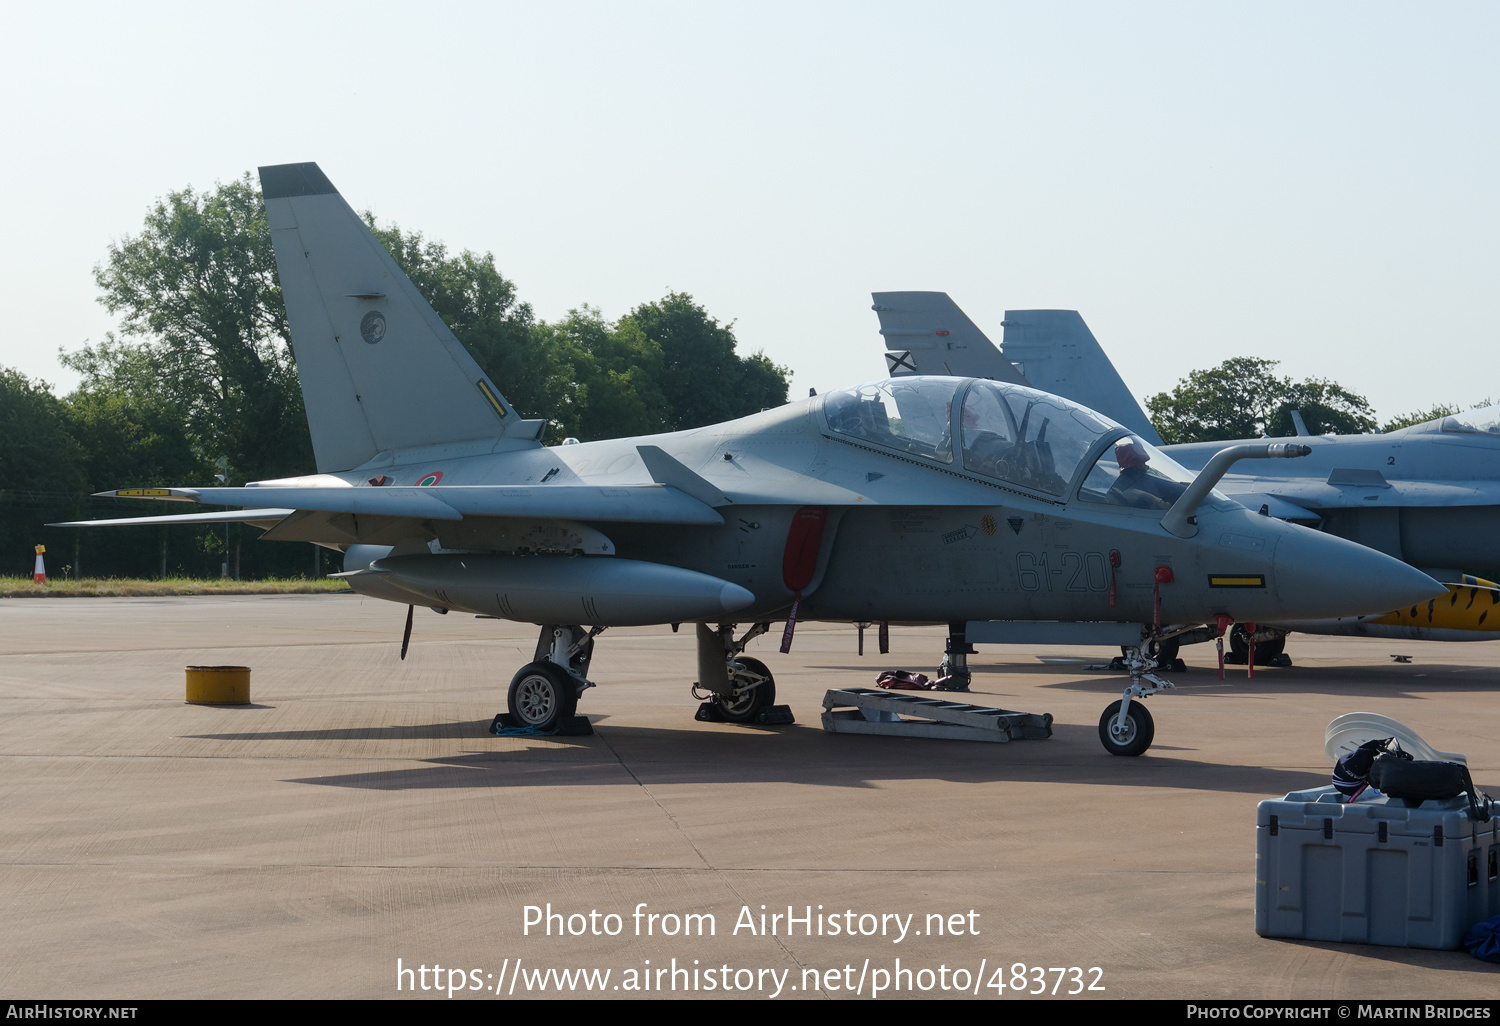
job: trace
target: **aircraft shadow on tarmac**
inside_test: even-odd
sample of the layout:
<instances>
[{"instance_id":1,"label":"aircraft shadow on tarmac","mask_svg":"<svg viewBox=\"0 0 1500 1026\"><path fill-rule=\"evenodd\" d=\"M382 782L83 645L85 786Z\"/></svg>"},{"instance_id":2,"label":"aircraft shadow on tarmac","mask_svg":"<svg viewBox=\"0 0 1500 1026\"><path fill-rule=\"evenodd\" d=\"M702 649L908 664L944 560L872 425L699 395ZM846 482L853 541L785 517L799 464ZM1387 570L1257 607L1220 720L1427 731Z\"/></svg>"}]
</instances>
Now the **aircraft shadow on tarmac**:
<instances>
[{"instance_id":1,"label":"aircraft shadow on tarmac","mask_svg":"<svg viewBox=\"0 0 1500 1026\"><path fill-rule=\"evenodd\" d=\"M1053 739L1005 744L830 735L812 725L754 731L739 727L680 729L605 724L592 738L528 739L526 747L423 759L420 766L292 779L287 782L378 790L558 786L705 784L785 784L865 789L900 780L941 780L960 785L1052 782L1096 786L1161 787L1272 797L1326 782L1326 776L1313 772L1221 764L1158 755L1125 763L1098 750L1096 725L1055 724ZM393 737L394 730L377 729L209 735L227 740L323 740ZM460 732L480 743L490 742L484 722L405 727L406 736L451 737Z\"/></svg>"},{"instance_id":2,"label":"aircraft shadow on tarmac","mask_svg":"<svg viewBox=\"0 0 1500 1026\"><path fill-rule=\"evenodd\" d=\"M1500 689L1500 668L1474 665L1430 663L1376 664L1339 666L1255 667L1255 678L1248 677L1245 665L1226 665L1225 680L1219 681L1216 666L1189 665L1189 669L1165 674L1182 692L1223 693L1223 688L1244 696L1303 694L1346 695L1353 699L1419 698L1431 693L1484 693ZM1004 686L1005 677L1052 676L1073 672L1069 662L1079 667L1096 664L1081 659L1055 659L1044 663L968 664L973 675L973 693L982 705L985 694L1009 697L1012 691ZM1031 688L1118 694L1126 675L1118 671L1098 670L1064 680L1024 686ZM845 670L858 668L830 666L818 669Z\"/></svg>"},{"instance_id":3,"label":"aircraft shadow on tarmac","mask_svg":"<svg viewBox=\"0 0 1500 1026\"><path fill-rule=\"evenodd\" d=\"M1500 667L1422 662L1399 664L1391 662L1342 666L1304 665L1289 667L1256 666L1254 678L1248 677L1246 665L1227 665L1222 683L1215 664L1188 663L1188 670L1167 672L1165 676L1181 687L1210 684L1231 686L1242 693L1257 688L1280 694L1293 691L1341 695L1351 689L1369 688L1371 697L1413 697L1427 691L1474 692L1500 689ZM1114 653L1104 651L1096 660L1070 657L1034 657L1025 661L987 664L969 661L976 694L988 691L986 678L1053 676L1075 672L1074 668L1107 664ZM1028 687L1072 689L1118 693L1128 675L1119 670L1087 670L1086 676ZM872 684L879 671L860 664L823 664L808 669L830 673L867 675ZM1393 695L1391 688L1405 688L1406 695ZM852 681L841 686L872 686Z\"/></svg>"}]
</instances>

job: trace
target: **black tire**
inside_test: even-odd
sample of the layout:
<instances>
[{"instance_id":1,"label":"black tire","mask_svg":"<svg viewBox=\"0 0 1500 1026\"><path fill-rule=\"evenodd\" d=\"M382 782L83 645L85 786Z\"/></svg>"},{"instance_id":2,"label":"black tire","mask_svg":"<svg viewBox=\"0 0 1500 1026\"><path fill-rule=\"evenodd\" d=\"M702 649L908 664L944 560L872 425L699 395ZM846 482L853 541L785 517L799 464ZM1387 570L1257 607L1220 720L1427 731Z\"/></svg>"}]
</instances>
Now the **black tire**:
<instances>
[{"instance_id":1,"label":"black tire","mask_svg":"<svg viewBox=\"0 0 1500 1026\"><path fill-rule=\"evenodd\" d=\"M1228 661L1241 666L1248 663L1250 634L1241 626L1237 624L1232 627L1229 636L1229 648L1231 657ZM1272 661L1284 653L1286 646L1286 635L1277 638L1256 642L1255 647L1256 661L1257 665L1266 666L1272 665Z\"/></svg>"},{"instance_id":2,"label":"black tire","mask_svg":"<svg viewBox=\"0 0 1500 1026\"><path fill-rule=\"evenodd\" d=\"M775 681L768 668L761 661L748 657L740 656L731 661L729 668L729 677L732 685L739 687L741 683L754 684L756 680L762 680L759 684L735 697L721 696L717 699L718 709L726 722L749 723L754 721L761 711L775 704Z\"/></svg>"},{"instance_id":3,"label":"black tire","mask_svg":"<svg viewBox=\"0 0 1500 1026\"><path fill-rule=\"evenodd\" d=\"M552 731L575 714L578 694L577 685L573 678L558 666L547 662L534 662L521 668L511 682L507 698L508 712L518 725L544 731Z\"/></svg>"},{"instance_id":4,"label":"black tire","mask_svg":"<svg viewBox=\"0 0 1500 1026\"><path fill-rule=\"evenodd\" d=\"M1114 727L1123 701L1113 702L1102 715L1099 724L1099 733L1102 744L1110 754L1118 756L1139 756L1149 748L1154 738L1154 722L1149 712L1141 702L1133 699L1127 712L1125 730L1117 736Z\"/></svg>"},{"instance_id":5,"label":"black tire","mask_svg":"<svg viewBox=\"0 0 1500 1026\"><path fill-rule=\"evenodd\" d=\"M1180 649L1180 640L1177 636L1152 641L1148 649L1151 655L1156 658L1159 667L1165 669L1172 669L1177 661Z\"/></svg>"}]
</instances>

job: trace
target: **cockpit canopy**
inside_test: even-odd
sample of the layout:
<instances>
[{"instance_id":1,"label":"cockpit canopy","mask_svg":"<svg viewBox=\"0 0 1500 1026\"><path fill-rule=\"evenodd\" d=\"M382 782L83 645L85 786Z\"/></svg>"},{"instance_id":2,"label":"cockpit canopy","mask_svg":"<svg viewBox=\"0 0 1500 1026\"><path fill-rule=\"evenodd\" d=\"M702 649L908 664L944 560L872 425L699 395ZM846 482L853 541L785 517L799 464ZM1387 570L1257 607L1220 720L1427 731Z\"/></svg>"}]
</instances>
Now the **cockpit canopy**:
<instances>
[{"instance_id":1,"label":"cockpit canopy","mask_svg":"<svg viewBox=\"0 0 1500 1026\"><path fill-rule=\"evenodd\" d=\"M1125 429L1088 409L1061 398L1021 386L986 380L909 376L827 393L824 410L831 430L940 465L958 462L969 472L1062 498L1093 446L1107 435L1123 435ZM961 413L954 417L955 402Z\"/></svg>"},{"instance_id":2,"label":"cockpit canopy","mask_svg":"<svg viewBox=\"0 0 1500 1026\"><path fill-rule=\"evenodd\" d=\"M1446 433L1500 435L1500 405L1481 408L1448 416L1442 420L1440 430Z\"/></svg>"}]
</instances>

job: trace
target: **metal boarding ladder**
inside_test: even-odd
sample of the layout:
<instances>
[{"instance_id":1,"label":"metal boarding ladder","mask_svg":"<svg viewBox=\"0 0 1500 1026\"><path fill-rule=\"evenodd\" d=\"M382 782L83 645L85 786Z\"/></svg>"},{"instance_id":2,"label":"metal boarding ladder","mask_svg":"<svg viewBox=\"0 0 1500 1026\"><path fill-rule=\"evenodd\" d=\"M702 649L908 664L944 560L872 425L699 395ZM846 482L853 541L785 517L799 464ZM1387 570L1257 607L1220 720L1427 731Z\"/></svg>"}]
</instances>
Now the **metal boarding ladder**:
<instances>
[{"instance_id":1,"label":"metal boarding ladder","mask_svg":"<svg viewBox=\"0 0 1500 1026\"><path fill-rule=\"evenodd\" d=\"M1051 737L1053 717L1049 714L1033 714L949 701L924 695L865 688L828 689L823 702L822 725L828 732L1003 742L1022 739L1044 739Z\"/></svg>"}]
</instances>

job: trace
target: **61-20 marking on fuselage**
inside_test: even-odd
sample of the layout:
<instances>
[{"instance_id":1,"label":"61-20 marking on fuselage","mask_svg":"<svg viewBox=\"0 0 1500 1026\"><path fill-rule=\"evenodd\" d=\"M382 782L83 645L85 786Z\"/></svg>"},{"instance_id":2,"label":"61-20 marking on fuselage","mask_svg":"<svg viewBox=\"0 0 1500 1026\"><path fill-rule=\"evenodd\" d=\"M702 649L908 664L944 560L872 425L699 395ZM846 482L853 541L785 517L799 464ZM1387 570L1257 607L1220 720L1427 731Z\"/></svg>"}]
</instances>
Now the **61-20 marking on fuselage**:
<instances>
[{"instance_id":1,"label":"61-20 marking on fuselage","mask_svg":"<svg viewBox=\"0 0 1500 1026\"><path fill-rule=\"evenodd\" d=\"M1056 590L1053 578L1066 579L1059 590L1082 593L1107 591L1110 575L1106 556L1101 552L1080 552L1068 550L1056 554L1057 567L1051 566L1051 553L1017 552L1017 575L1020 588L1025 591Z\"/></svg>"}]
</instances>

